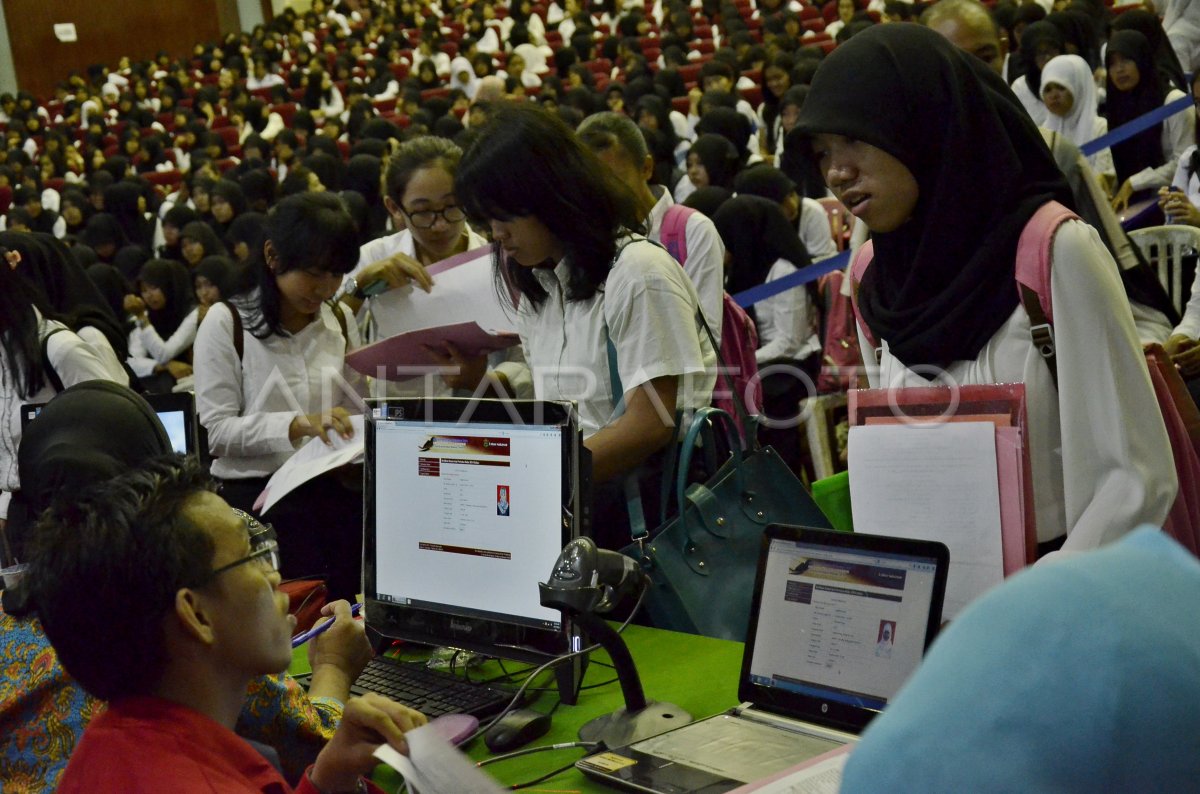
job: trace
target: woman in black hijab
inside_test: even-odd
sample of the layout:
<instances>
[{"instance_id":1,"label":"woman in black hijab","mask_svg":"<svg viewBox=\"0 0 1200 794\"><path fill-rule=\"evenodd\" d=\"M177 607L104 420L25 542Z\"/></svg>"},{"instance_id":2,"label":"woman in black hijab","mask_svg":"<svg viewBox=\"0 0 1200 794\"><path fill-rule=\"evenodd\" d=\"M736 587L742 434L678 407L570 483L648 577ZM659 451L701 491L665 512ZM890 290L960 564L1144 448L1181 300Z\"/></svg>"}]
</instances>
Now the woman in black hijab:
<instances>
[{"instance_id":1,"label":"woman in black hijab","mask_svg":"<svg viewBox=\"0 0 1200 794\"><path fill-rule=\"evenodd\" d=\"M112 216L120 226L126 240L131 244L139 245L148 251L152 250L153 224L146 218L144 197L140 186L130 181L119 181L103 190L105 212Z\"/></svg>"},{"instance_id":2,"label":"woman in black hijab","mask_svg":"<svg viewBox=\"0 0 1200 794\"><path fill-rule=\"evenodd\" d=\"M106 304L116 317L121 318L128 317L124 307L125 296L131 293L130 285L117 267L103 263L96 262L86 267L85 271L88 277L96 287L104 299Z\"/></svg>"},{"instance_id":3,"label":"woman in black hijab","mask_svg":"<svg viewBox=\"0 0 1200 794\"><path fill-rule=\"evenodd\" d=\"M248 208L244 193L238 183L228 179L221 179L214 184L211 190L210 208L212 216L211 225L219 238L223 238L234 220Z\"/></svg>"},{"instance_id":4,"label":"woman in black hijab","mask_svg":"<svg viewBox=\"0 0 1200 794\"><path fill-rule=\"evenodd\" d=\"M739 167L746 163L749 153L748 147L754 128L748 118L734 108L716 107L704 113L696 125L697 135L716 134L728 139L738 153Z\"/></svg>"},{"instance_id":5,"label":"woman in black hijab","mask_svg":"<svg viewBox=\"0 0 1200 794\"><path fill-rule=\"evenodd\" d=\"M227 256L228 252L220 239L209 225L203 221L194 221L184 226L180 234L180 246L184 264L190 268L195 268L204 257L218 254Z\"/></svg>"},{"instance_id":6,"label":"woman in black hijab","mask_svg":"<svg viewBox=\"0 0 1200 794\"><path fill-rule=\"evenodd\" d=\"M698 137L689 150L686 162L688 178L694 188L713 186L731 189L741 162L739 155L734 146L728 139L720 135L710 133Z\"/></svg>"},{"instance_id":7,"label":"woman in black hijab","mask_svg":"<svg viewBox=\"0 0 1200 794\"><path fill-rule=\"evenodd\" d=\"M1144 35L1151 48L1156 66L1166 77L1172 87L1187 93L1189 87L1181 64L1175 51L1166 35L1159 18L1151 12L1140 8L1123 11L1112 23L1113 33L1124 30L1136 30Z\"/></svg>"},{"instance_id":8,"label":"woman in black hijab","mask_svg":"<svg viewBox=\"0 0 1200 794\"><path fill-rule=\"evenodd\" d=\"M117 252L129 243L120 225L113 216L105 212L101 212L94 215L88 220L79 241L93 250L101 262L112 262Z\"/></svg>"},{"instance_id":9,"label":"woman in black hijab","mask_svg":"<svg viewBox=\"0 0 1200 794\"><path fill-rule=\"evenodd\" d=\"M764 442L770 444L793 469L799 471L801 465L798 435L792 422L798 414L800 400L809 395L808 385L815 382L821 363L818 299L814 282L803 288L789 290L755 304L751 309L759 336L756 358L760 366L779 365L762 374L763 411L774 421L783 423L782 427L771 425L760 431ZM712 218L726 248L727 291L734 294L793 273L812 263L795 230L777 203L758 196L738 195L723 203ZM796 370L803 372L808 380L797 376Z\"/></svg>"},{"instance_id":10,"label":"woman in black hijab","mask_svg":"<svg viewBox=\"0 0 1200 794\"><path fill-rule=\"evenodd\" d=\"M139 275L140 299L133 298L127 304L137 323L130 336L130 365L149 391L170 391L179 380L191 374L191 349L199 323L199 316L196 308L192 275L186 267L172 260L152 259L144 265Z\"/></svg>"},{"instance_id":11,"label":"woman in black hijab","mask_svg":"<svg viewBox=\"0 0 1200 794\"><path fill-rule=\"evenodd\" d=\"M60 321L92 346L97 356L109 371L111 380L124 383L129 381L123 363L127 350L127 338L122 316L115 315L100 292L62 242L49 234L0 232L0 247L20 254L22 274L40 290L49 317Z\"/></svg>"},{"instance_id":12,"label":"woman in black hijab","mask_svg":"<svg viewBox=\"0 0 1200 794\"><path fill-rule=\"evenodd\" d=\"M1107 86L1106 114L1109 131L1185 96L1182 91L1171 88L1164 73L1156 66L1150 43L1143 34L1135 30L1121 30L1111 37L1106 54ZM1171 184L1181 153L1194 142L1193 114L1186 112L1177 114L1111 147L1119 187L1113 198L1114 211L1122 211L1129 203Z\"/></svg>"},{"instance_id":13,"label":"woman in black hijab","mask_svg":"<svg viewBox=\"0 0 1200 794\"><path fill-rule=\"evenodd\" d=\"M1058 55L1067 54L1067 48L1060 29L1049 21L1044 20L1029 24L1021 35L1018 53L1019 63L1022 74L1012 85L1012 90L1031 117L1038 124L1044 124L1050 115L1041 98L1041 70L1048 61Z\"/></svg>"},{"instance_id":14,"label":"woman in black hijab","mask_svg":"<svg viewBox=\"0 0 1200 794\"><path fill-rule=\"evenodd\" d=\"M1052 201L1070 207L1071 193L1037 129L997 74L926 27L881 24L838 47L821 65L797 127L809 136L832 192L872 231L872 241L858 255L860 326L879 346L879 367L867 370L872 386L918 386L943 375L958 384L1024 383L1038 536L1046 552L1064 539L1069 549L1091 549L1147 522L1162 525L1176 492L1171 450L1156 403L1129 308L1112 257L1089 225L1069 219L1051 231L1045 221L1028 227L1048 250L1049 294L1057 355L1057 383L1030 336L1030 316L1019 302L1015 279L1017 243L1036 213ZM905 113L879 114L880 107L903 107Z\"/></svg>"},{"instance_id":15,"label":"woman in black hijab","mask_svg":"<svg viewBox=\"0 0 1200 794\"><path fill-rule=\"evenodd\" d=\"M734 196L731 190L723 187L710 186L694 190L682 203L687 206L700 212L711 219L720 206Z\"/></svg>"}]
</instances>

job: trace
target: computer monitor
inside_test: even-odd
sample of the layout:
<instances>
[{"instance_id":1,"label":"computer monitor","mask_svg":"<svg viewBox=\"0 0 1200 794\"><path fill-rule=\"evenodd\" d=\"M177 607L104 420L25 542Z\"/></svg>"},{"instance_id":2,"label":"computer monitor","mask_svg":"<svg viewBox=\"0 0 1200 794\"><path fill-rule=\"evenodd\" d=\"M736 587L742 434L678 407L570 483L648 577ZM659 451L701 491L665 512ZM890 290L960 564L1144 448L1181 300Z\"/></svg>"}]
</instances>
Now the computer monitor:
<instances>
[{"instance_id":1,"label":"computer monitor","mask_svg":"<svg viewBox=\"0 0 1200 794\"><path fill-rule=\"evenodd\" d=\"M548 577L564 545L585 530L589 499L587 465L574 404L555 402L448 399L368 400L365 442L364 588L367 624L384 636L433 645L447 645L506 658L534 661L573 650L578 641L560 611L540 606L538 583Z\"/></svg>"},{"instance_id":2,"label":"computer monitor","mask_svg":"<svg viewBox=\"0 0 1200 794\"><path fill-rule=\"evenodd\" d=\"M194 454L197 450L197 437L194 396L188 392L163 394L146 394L142 395L153 409L167 433L172 449L180 454ZM26 403L21 406L21 419L23 428L35 419L47 403Z\"/></svg>"}]
</instances>

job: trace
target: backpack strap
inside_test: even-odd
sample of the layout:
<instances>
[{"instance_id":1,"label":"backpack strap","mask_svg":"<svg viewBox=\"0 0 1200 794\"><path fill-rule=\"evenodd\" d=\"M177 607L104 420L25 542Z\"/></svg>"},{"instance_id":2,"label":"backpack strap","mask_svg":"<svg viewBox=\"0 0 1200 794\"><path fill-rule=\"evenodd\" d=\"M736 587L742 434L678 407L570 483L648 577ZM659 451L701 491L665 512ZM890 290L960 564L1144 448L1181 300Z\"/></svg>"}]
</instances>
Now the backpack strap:
<instances>
[{"instance_id":1,"label":"backpack strap","mask_svg":"<svg viewBox=\"0 0 1200 794\"><path fill-rule=\"evenodd\" d=\"M226 306L231 314L233 323L232 334L235 352L239 361L243 360L244 348L244 330L242 320L239 311L229 300L225 300L221 303Z\"/></svg>"},{"instance_id":2,"label":"backpack strap","mask_svg":"<svg viewBox=\"0 0 1200 794\"><path fill-rule=\"evenodd\" d=\"M1059 228L1065 221L1079 219L1076 214L1060 203L1051 201L1041 206L1028 221L1018 241L1015 269L1015 279L1020 301L1030 319L1030 333L1034 347L1046 362L1057 389L1057 368L1051 297L1051 266L1053 239Z\"/></svg>"},{"instance_id":3,"label":"backpack strap","mask_svg":"<svg viewBox=\"0 0 1200 794\"><path fill-rule=\"evenodd\" d=\"M54 389L56 393L64 391L64 385L51 360L48 351L49 339L56 334L68 330L62 327L58 327L53 329L42 338L41 343L41 359L44 372L48 380Z\"/></svg>"},{"instance_id":4,"label":"backpack strap","mask_svg":"<svg viewBox=\"0 0 1200 794\"><path fill-rule=\"evenodd\" d=\"M867 270L873 261L873 244L872 240L867 240L858 250L853 257L850 270L851 282L851 302L857 325L874 352L876 366L882 361L882 348L868 327L863 321L858 302L858 293L860 284Z\"/></svg>"},{"instance_id":5,"label":"backpack strap","mask_svg":"<svg viewBox=\"0 0 1200 794\"><path fill-rule=\"evenodd\" d=\"M689 219L697 210L680 204L672 204L665 212L660 230L660 240L662 244L676 261L682 266L686 263L688 255L686 237L686 226Z\"/></svg>"},{"instance_id":6,"label":"backpack strap","mask_svg":"<svg viewBox=\"0 0 1200 794\"><path fill-rule=\"evenodd\" d=\"M343 305L340 301L332 301L332 306L333 312L338 322L343 339L345 348L348 352L349 347L349 343L347 325L347 320L344 312Z\"/></svg>"}]
</instances>

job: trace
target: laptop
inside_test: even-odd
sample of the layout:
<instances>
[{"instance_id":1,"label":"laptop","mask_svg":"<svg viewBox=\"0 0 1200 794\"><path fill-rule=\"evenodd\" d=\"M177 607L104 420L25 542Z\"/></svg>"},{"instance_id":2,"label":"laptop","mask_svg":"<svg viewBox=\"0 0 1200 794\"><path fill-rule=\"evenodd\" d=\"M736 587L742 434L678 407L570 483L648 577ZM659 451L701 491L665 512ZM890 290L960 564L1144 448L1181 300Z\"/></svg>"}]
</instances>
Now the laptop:
<instances>
[{"instance_id":1,"label":"laptop","mask_svg":"<svg viewBox=\"0 0 1200 794\"><path fill-rule=\"evenodd\" d=\"M658 794L697 792L719 794L779 772L853 742L870 720L886 706L917 666L939 628L950 552L940 543L773 524L764 531L738 689L739 707L627 746L610 749L577 761L576 766L586 775L617 787Z\"/></svg>"},{"instance_id":2,"label":"laptop","mask_svg":"<svg viewBox=\"0 0 1200 794\"><path fill-rule=\"evenodd\" d=\"M187 392L160 394L141 394L155 412L167 433L172 449L180 454L193 454L197 452L197 425L193 393ZM23 428L36 418L47 403L27 403L21 405L21 420Z\"/></svg>"}]
</instances>

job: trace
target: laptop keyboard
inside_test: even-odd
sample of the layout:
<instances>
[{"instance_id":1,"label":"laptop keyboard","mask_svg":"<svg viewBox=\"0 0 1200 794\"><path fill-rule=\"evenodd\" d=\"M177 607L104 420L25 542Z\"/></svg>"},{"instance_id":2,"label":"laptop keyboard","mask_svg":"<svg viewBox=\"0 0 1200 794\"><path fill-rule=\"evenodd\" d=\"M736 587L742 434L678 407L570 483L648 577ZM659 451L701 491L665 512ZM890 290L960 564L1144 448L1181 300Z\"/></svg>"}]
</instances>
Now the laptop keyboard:
<instances>
[{"instance_id":1,"label":"laptop keyboard","mask_svg":"<svg viewBox=\"0 0 1200 794\"><path fill-rule=\"evenodd\" d=\"M406 663L382 656L374 657L350 689L354 693L376 692L417 710L431 718L447 714L463 713L481 717L499 712L512 698L512 694L480 683L470 682L451 674L432 670L419 663Z\"/></svg>"}]
</instances>

